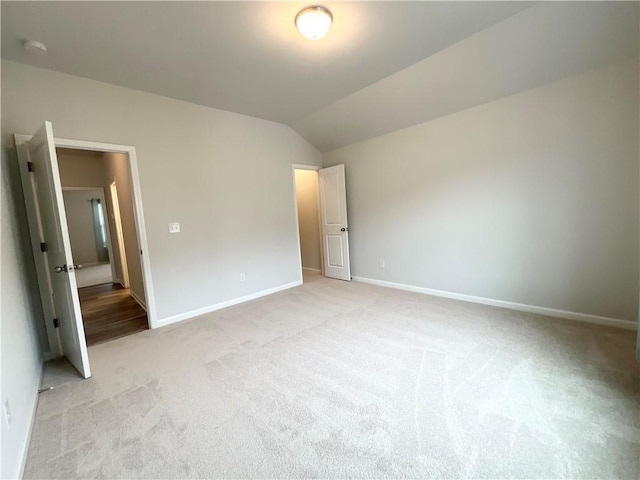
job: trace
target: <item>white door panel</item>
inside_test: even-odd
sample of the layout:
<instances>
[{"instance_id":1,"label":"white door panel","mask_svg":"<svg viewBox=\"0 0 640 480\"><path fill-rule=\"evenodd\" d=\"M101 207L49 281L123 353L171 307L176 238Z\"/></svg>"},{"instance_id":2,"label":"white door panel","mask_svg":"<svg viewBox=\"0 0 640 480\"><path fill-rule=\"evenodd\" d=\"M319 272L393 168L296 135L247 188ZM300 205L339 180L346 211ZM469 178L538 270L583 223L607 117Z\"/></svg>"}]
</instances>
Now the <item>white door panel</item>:
<instances>
[{"instance_id":1,"label":"white door panel","mask_svg":"<svg viewBox=\"0 0 640 480\"><path fill-rule=\"evenodd\" d=\"M91 377L85 336L76 282L75 274L59 172L52 126L50 122L46 122L27 143L28 158L19 157L19 161L32 163L33 171L31 181L22 183L32 185L24 193L33 197L32 203L36 206L30 214L39 218L30 218L30 229L34 226L40 230L41 241L47 243L47 250L45 254L34 248L34 255L43 255L46 259L42 273L48 275L46 280L50 287L50 291L44 294L50 294L53 312L59 323L59 337L63 353L74 367L86 378ZM28 172L27 168L20 168L21 172Z\"/></svg>"},{"instance_id":2,"label":"white door panel","mask_svg":"<svg viewBox=\"0 0 640 480\"><path fill-rule=\"evenodd\" d=\"M324 276L351 281L349 258L348 229L346 198L345 173L344 164L319 170L320 212L321 216L324 265Z\"/></svg>"},{"instance_id":3,"label":"white door panel","mask_svg":"<svg viewBox=\"0 0 640 480\"><path fill-rule=\"evenodd\" d=\"M328 235L328 252L327 252L329 267L344 267L344 262L343 247L342 236L338 235Z\"/></svg>"},{"instance_id":4,"label":"white door panel","mask_svg":"<svg viewBox=\"0 0 640 480\"><path fill-rule=\"evenodd\" d=\"M324 176L323 178L325 191L330 193L325 195L323 205L324 209L325 221L326 225L338 225L342 226L343 220L340 204L340 195L338 194L340 187L339 181L340 179L338 174L332 173Z\"/></svg>"}]
</instances>

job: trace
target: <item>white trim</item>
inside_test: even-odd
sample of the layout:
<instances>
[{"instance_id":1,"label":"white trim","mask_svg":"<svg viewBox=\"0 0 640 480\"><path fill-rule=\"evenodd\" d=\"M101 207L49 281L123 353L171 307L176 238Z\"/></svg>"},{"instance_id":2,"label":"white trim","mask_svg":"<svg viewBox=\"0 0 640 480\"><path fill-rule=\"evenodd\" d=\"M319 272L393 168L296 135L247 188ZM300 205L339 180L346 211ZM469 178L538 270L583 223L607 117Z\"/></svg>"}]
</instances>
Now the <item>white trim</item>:
<instances>
[{"instance_id":1,"label":"white trim","mask_svg":"<svg viewBox=\"0 0 640 480\"><path fill-rule=\"evenodd\" d=\"M354 276L353 280L364 283L407 291L419 293L480 304L493 306L542 315L621 328L632 330L636 330L638 327L637 323L632 321L607 317L562 310L493 299L451 292L380 280L363 277Z\"/></svg>"},{"instance_id":2,"label":"white trim","mask_svg":"<svg viewBox=\"0 0 640 480\"><path fill-rule=\"evenodd\" d=\"M321 273L321 270L319 269L306 267L302 267L302 270L305 270L314 272Z\"/></svg>"},{"instance_id":3,"label":"white trim","mask_svg":"<svg viewBox=\"0 0 640 480\"><path fill-rule=\"evenodd\" d=\"M129 292L132 298L146 311L147 311L147 308L143 300L135 293L130 289L129 288Z\"/></svg>"},{"instance_id":4,"label":"white trim","mask_svg":"<svg viewBox=\"0 0 640 480\"><path fill-rule=\"evenodd\" d=\"M125 243L124 238L122 221L121 217L119 199L116 178L114 177L112 182L109 185L112 219L116 232L116 244L117 244L120 267L122 274L122 284L124 288L130 288L130 280L128 266L126 256Z\"/></svg>"},{"instance_id":5,"label":"white trim","mask_svg":"<svg viewBox=\"0 0 640 480\"><path fill-rule=\"evenodd\" d=\"M257 292L252 294L225 301L212 305L162 319L157 322L157 326L161 327L206 314L218 310L266 296L298 286L302 285L302 280L298 280L293 282Z\"/></svg>"},{"instance_id":6,"label":"white trim","mask_svg":"<svg viewBox=\"0 0 640 480\"><path fill-rule=\"evenodd\" d=\"M306 170L310 170L317 171L321 169L323 167L318 166L303 164L292 164L293 169Z\"/></svg>"},{"instance_id":7,"label":"white trim","mask_svg":"<svg viewBox=\"0 0 640 480\"><path fill-rule=\"evenodd\" d=\"M138 255L141 261L143 281L145 292L145 302L148 307L147 314L149 326L152 329L161 326L158 322L149 256L149 252L143 210L140 184L137 163L136 150L134 146L60 138L55 138L55 147L127 154L129 159L129 171L134 199L134 214L138 243L144 254ZM27 142L31 139L30 135L14 134L15 139Z\"/></svg>"}]
</instances>

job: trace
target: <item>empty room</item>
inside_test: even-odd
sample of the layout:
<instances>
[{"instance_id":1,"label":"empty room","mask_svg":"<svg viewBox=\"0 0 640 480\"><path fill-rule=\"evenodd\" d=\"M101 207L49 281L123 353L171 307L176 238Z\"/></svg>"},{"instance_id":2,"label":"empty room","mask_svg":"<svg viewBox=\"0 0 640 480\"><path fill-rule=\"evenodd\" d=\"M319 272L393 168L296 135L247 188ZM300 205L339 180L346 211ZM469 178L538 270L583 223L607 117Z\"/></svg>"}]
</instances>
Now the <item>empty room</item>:
<instances>
[{"instance_id":1,"label":"empty room","mask_svg":"<svg viewBox=\"0 0 640 480\"><path fill-rule=\"evenodd\" d=\"M0 475L6 479L81 478L493 478L640 479L640 350L638 335L640 279L640 2L563 2L403 1L383 2L1 1L1 38Z\"/></svg>"}]
</instances>

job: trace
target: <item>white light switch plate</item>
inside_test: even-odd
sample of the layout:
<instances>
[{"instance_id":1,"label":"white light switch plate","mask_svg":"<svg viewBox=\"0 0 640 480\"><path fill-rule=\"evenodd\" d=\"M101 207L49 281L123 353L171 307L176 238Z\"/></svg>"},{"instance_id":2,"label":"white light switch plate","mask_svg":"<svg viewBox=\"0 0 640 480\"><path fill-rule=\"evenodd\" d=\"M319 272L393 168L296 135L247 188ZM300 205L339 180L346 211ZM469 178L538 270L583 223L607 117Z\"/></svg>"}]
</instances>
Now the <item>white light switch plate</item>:
<instances>
[{"instance_id":1,"label":"white light switch plate","mask_svg":"<svg viewBox=\"0 0 640 480\"><path fill-rule=\"evenodd\" d=\"M180 224L178 223L169 223L169 233L180 233Z\"/></svg>"}]
</instances>

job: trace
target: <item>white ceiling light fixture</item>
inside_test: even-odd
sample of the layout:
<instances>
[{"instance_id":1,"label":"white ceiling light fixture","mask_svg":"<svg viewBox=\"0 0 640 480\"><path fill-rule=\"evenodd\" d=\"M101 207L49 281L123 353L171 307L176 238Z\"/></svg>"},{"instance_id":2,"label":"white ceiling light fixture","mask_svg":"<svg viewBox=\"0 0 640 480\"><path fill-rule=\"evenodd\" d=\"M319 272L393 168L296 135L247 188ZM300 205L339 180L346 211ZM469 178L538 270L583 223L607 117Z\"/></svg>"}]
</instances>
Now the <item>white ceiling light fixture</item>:
<instances>
[{"instance_id":1,"label":"white ceiling light fixture","mask_svg":"<svg viewBox=\"0 0 640 480\"><path fill-rule=\"evenodd\" d=\"M30 53L33 53L42 55L47 53L47 49L46 45L38 41L32 40L25 40L23 44L24 49Z\"/></svg>"},{"instance_id":2,"label":"white ceiling light fixture","mask_svg":"<svg viewBox=\"0 0 640 480\"><path fill-rule=\"evenodd\" d=\"M305 38L313 40L318 40L324 37L331 27L333 19L331 12L327 9L321 6L308 6L302 10L296 15L295 22L296 26L300 32Z\"/></svg>"}]
</instances>

